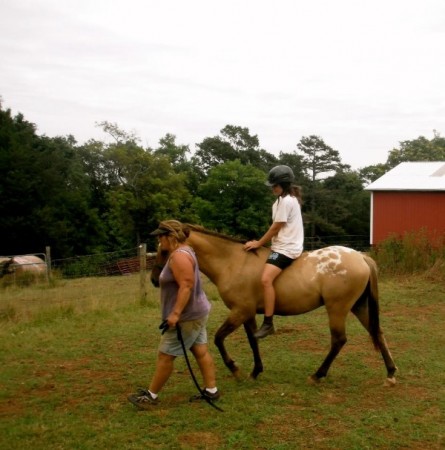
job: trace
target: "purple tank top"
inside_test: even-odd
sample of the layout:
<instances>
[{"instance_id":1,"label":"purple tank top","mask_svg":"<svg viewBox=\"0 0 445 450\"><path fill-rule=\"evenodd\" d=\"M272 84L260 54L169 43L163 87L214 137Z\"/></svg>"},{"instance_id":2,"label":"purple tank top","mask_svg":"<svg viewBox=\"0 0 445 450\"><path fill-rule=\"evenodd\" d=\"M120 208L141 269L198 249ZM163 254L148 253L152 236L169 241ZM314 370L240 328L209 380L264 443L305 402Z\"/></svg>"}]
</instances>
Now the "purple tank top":
<instances>
[{"instance_id":1,"label":"purple tank top","mask_svg":"<svg viewBox=\"0 0 445 450\"><path fill-rule=\"evenodd\" d=\"M211 305L202 289L201 281L198 264L195 253L192 248L188 247L182 247L174 252L183 252L189 254L194 261L194 269L195 277L194 286L189 301L180 316L180 321L196 320L207 316L211 308ZM167 261L160 275L161 301L161 308L162 320L166 320L175 305L179 287L169 266Z\"/></svg>"}]
</instances>

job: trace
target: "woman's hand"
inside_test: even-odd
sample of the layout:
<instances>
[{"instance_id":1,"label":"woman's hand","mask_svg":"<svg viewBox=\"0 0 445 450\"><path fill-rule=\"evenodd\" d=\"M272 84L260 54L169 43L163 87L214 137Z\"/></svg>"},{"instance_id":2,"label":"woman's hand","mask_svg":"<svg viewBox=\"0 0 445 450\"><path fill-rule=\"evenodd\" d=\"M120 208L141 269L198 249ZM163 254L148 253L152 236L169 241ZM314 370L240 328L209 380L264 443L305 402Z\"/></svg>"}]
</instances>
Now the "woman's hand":
<instances>
[{"instance_id":1,"label":"woman's hand","mask_svg":"<svg viewBox=\"0 0 445 450\"><path fill-rule=\"evenodd\" d=\"M174 311L172 311L167 318L167 321L169 328L175 328L179 320L180 314Z\"/></svg>"}]
</instances>

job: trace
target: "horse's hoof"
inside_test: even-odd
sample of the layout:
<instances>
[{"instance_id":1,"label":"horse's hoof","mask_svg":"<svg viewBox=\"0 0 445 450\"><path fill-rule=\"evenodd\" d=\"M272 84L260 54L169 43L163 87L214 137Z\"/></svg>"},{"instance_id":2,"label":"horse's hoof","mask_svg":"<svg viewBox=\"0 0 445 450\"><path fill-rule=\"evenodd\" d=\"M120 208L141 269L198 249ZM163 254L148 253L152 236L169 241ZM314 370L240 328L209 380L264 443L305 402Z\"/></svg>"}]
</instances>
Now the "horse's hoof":
<instances>
[{"instance_id":1,"label":"horse's hoof","mask_svg":"<svg viewBox=\"0 0 445 450\"><path fill-rule=\"evenodd\" d=\"M260 372L252 372L249 377L249 378L253 380L257 380L259 375L260 375L262 371Z\"/></svg>"},{"instance_id":2,"label":"horse's hoof","mask_svg":"<svg viewBox=\"0 0 445 450\"><path fill-rule=\"evenodd\" d=\"M392 378L387 378L384 383L385 386L390 387L394 387L396 383L396 378L394 377L390 377Z\"/></svg>"},{"instance_id":3,"label":"horse's hoof","mask_svg":"<svg viewBox=\"0 0 445 450\"><path fill-rule=\"evenodd\" d=\"M263 368L258 368L260 369L255 369L251 372L250 377L252 379L256 380L261 373L263 372Z\"/></svg>"},{"instance_id":4,"label":"horse's hoof","mask_svg":"<svg viewBox=\"0 0 445 450\"><path fill-rule=\"evenodd\" d=\"M309 379L308 380L309 384L313 385L317 385L320 384L320 378L316 377L318 376L312 375L311 376L307 378Z\"/></svg>"}]
</instances>

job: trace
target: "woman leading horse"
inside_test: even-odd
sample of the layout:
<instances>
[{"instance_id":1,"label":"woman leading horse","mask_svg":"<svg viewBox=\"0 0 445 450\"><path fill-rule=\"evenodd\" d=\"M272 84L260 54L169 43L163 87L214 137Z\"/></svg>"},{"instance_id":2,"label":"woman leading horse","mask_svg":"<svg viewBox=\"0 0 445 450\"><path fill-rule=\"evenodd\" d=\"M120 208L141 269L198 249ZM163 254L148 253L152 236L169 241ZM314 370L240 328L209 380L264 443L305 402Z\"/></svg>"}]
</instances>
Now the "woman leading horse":
<instances>
[{"instance_id":1,"label":"woman leading horse","mask_svg":"<svg viewBox=\"0 0 445 450\"><path fill-rule=\"evenodd\" d=\"M324 305L327 311L331 336L331 347L324 361L310 379L315 382L326 376L333 361L347 341L345 326L347 316L350 311L354 314L369 333L375 348L380 351L386 367L388 384L394 384L396 368L379 324L379 314L377 268L373 259L352 249L339 246L332 246L310 252L305 252L279 275L274 284L276 293L275 314L284 316L304 314ZM264 312L264 299L261 281L261 273L270 251L262 246L253 252L246 252L243 248L244 242L234 238L210 231L198 226L182 224L190 230L187 242L195 251L200 269L216 286L223 301L230 311L229 315L217 331L215 337L215 344L218 348L225 364L236 377L240 371L225 348L224 339L243 324L254 356L254 367L251 375L254 379L264 370L259 352L258 342L254 335L257 329L255 314ZM166 254L159 248L156 262L151 275L151 279L154 285L158 285L160 271L167 258Z\"/></svg>"}]
</instances>

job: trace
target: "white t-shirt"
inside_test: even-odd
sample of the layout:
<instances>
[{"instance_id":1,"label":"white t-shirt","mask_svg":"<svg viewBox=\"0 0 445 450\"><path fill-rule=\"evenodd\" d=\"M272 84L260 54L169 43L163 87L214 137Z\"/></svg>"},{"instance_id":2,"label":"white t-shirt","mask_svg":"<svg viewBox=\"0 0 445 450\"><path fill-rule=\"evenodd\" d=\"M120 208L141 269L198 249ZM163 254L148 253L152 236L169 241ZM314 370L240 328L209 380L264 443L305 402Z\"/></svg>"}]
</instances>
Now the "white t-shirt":
<instances>
[{"instance_id":1,"label":"white t-shirt","mask_svg":"<svg viewBox=\"0 0 445 450\"><path fill-rule=\"evenodd\" d=\"M278 197L272 207L272 216L273 222L283 222L285 223L276 236L272 238L271 250L283 254L288 257L295 259L300 256L303 251L304 235L304 230L300 205L297 198L287 194L285 197Z\"/></svg>"}]
</instances>

